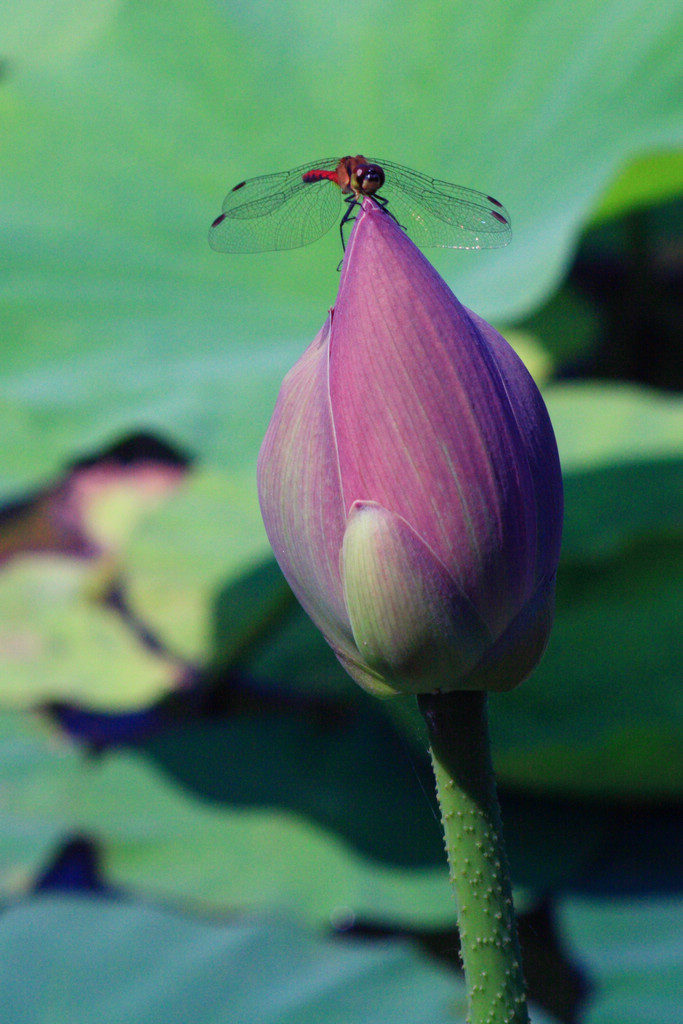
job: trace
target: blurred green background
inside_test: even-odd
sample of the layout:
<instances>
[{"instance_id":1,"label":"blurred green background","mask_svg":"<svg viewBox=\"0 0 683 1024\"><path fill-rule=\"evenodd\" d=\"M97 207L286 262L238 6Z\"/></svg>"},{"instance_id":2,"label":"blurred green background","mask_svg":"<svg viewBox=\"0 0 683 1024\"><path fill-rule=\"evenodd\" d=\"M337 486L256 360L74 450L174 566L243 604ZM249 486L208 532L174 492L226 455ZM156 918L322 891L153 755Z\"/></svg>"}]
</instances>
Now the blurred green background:
<instances>
[{"instance_id":1,"label":"blurred green background","mask_svg":"<svg viewBox=\"0 0 683 1024\"><path fill-rule=\"evenodd\" d=\"M226 257L209 250L205 234L227 191L241 179L348 152L379 156L501 198L513 218L513 243L503 251L427 253L461 300L504 330L542 386L561 448L567 508L555 630L548 653L531 681L490 703L494 749L536 1023L683 1022L677 979L683 967L683 692L680 660L683 596L683 367L681 356L683 249L683 12L675 2L526 0L408 4L390 0L352 9L326 2L30 0L0 4L0 293L3 355L0 376L0 793L0 974L8 1018L15 1022L103 1021L461 1022L465 1014L455 926L423 732L408 699L378 704L356 689L303 616L269 556L256 499L255 461L281 378L320 327L337 290L338 234L300 251Z\"/></svg>"}]
</instances>

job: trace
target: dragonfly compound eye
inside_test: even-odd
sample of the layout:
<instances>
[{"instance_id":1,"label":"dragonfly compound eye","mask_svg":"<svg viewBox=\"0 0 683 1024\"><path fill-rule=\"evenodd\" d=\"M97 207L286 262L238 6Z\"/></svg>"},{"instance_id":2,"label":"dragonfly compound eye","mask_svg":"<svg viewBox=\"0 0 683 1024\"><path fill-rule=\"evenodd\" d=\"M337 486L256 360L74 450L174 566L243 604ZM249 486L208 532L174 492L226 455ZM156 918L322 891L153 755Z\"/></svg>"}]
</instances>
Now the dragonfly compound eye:
<instances>
[{"instance_id":1,"label":"dragonfly compound eye","mask_svg":"<svg viewBox=\"0 0 683 1024\"><path fill-rule=\"evenodd\" d=\"M361 191L365 194L371 195L378 191L384 184L385 180L385 176L382 168L376 164L367 164L356 169L356 174L360 187Z\"/></svg>"}]
</instances>

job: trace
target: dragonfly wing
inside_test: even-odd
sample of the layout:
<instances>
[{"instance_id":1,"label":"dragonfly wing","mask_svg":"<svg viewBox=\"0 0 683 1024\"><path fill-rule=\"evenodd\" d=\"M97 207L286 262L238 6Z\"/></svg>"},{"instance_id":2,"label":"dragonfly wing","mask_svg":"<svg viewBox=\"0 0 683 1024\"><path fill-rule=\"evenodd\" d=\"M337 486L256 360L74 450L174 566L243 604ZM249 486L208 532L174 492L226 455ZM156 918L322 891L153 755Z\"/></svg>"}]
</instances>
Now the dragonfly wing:
<instances>
[{"instance_id":1,"label":"dragonfly wing","mask_svg":"<svg viewBox=\"0 0 683 1024\"><path fill-rule=\"evenodd\" d=\"M306 164L292 170L250 179L234 187L225 198L221 214L212 225L209 232L209 242L212 248L222 252L246 253L296 248L317 240L330 228L339 214L342 193L336 184L325 180L308 183L303 182L303 174L314 169L334 169L339 161L328 159Z\"/></svg>"},{"instance_id":2,"label":"dragonfly wing","mask_svg":"<svg viewBox=\"0 0 683 1024\"><path fill-rule=\"evenodd\" d=\"M510 218L502 204L488 195L424 175L388 161L372 159L384 168L386 181L380 193L387 201L387 209L420 247L487 248L506 246L511 238Z\"/></svg>"}]
</instances>

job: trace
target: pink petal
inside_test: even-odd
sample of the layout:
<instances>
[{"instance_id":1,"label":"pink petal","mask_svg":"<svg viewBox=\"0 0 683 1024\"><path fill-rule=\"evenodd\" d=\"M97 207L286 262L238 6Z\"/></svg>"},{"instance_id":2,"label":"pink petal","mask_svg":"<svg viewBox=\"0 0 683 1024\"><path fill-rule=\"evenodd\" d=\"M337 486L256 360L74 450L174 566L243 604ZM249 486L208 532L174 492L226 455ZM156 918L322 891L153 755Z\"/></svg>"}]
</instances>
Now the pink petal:
<instances>
[{"instance_id":1,"label":"pink petal","mask_svg":"<svg viewBox=\"0 0 683 1024\"><path fill-rule=\"evenodd\" d=\"M338 449L345 510L357 500L372 499L407 520L449 570L460 589L466 593L496 637L522 608L536 588L535 559L527 555L538 546L535 490L523 437L510 404L497 352L507 342L465 309L396 223L371 201L366 201L352 233L345 261L330 339L330 398ZM509 349L506 366L518 359Z\"/></svg>"},{"instance_id":2,"label":"pink petal","mask_svg":"<svg viewBox=\"0 0 683 1024\"><path fill-rule=\"evenodd\" d=\"M284 574L302 606L334 647L354 649L344 603L339 564L345 521L336 451L327 393L328 345L330 322L329 317L320 333L285 378L258 459L258 488L263 520L272 548Z\"/></svg>"}]
</instances>

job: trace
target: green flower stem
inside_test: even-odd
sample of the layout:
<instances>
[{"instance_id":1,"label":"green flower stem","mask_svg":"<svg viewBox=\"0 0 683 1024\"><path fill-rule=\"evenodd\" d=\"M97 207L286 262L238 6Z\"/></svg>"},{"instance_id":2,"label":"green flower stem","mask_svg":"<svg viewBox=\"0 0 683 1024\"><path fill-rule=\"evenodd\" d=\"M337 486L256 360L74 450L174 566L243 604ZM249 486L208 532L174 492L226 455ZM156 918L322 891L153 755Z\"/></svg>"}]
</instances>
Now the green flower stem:
<instances>
[{"instance_id":1,"label":"green flower stem","mask_svg":"<svg viewBox=\"0 0 683 1024\"><path fill-rule=\"evenodd\" d=\"M477 691L457 691L448 693L425 694L418 697L419 707L427 723L452 884L457 902L461 952L468 992L470 1024L528 1024L529 1020L508 868L490 753L486 693Z\"/></svg>"}]
</instances>

